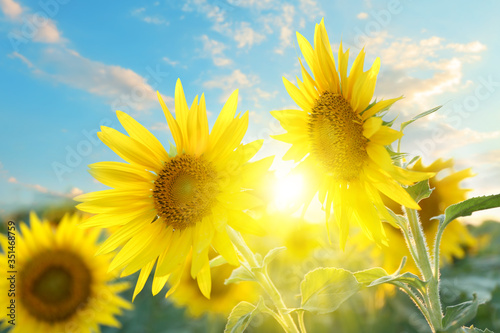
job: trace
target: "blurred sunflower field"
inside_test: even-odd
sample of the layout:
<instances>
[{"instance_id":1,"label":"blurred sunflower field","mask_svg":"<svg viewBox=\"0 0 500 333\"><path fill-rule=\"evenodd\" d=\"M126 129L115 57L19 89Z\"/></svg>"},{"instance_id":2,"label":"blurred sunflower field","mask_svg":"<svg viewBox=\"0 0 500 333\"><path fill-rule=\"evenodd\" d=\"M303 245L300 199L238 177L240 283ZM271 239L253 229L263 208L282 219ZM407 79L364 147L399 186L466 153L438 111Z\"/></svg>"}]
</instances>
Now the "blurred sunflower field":
<instances>
[{"instance_id":1,"label":"blurred sunflower field","mask_svg":"<svg viewBox=\"0 0 500 333\"><path fill-rule=\"evenodd\" d=\"M101 3L93 2L0 0L0 44L5 55L0 61L1 85L0 91L2 150L0 156L0 206L1 331L19 333L46 332L155 332L443 332L500 332L500 113L495 112L500 102L500 71L495 57L500 50L496 2L469 4L415 2L403 0L353 2L304 0L291 1L207 0Z\"/></svg>"}]
</instances>

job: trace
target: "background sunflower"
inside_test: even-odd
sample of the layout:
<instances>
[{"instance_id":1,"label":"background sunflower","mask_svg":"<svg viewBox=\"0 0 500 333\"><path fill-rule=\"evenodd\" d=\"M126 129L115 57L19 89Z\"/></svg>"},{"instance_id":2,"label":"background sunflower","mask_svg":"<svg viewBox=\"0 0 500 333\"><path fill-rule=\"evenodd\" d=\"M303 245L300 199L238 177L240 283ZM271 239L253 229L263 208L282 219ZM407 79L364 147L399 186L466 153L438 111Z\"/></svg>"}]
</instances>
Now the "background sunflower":
<instances>
[{"instance_id":1,"label":"background sunflower","mask_svg":"<svg viewBox=\"0 0 500 333\"><path fill-rule=\"evenodd\" d=\"M100 325L120 327L120 323L114 316L122 314L124 309L132 309L132 305L117 295L130 287L128 283L114 283L115 276L106 273L106 268L109 264L110 256L93 257L98 247L97 240L100 233L96 230L84 231L76 225L82 221L78 214L64 216L56 229L47 221L40 221L35 213L30 213L30 227L23 223L19 224L21 233L16 235L16 311L16 326L8 324L9 318L4 310L0 316L3 328L11 327L10 332L100 332ZM5 235L0 235L0 241L4 252L0 257L1 269L5 272L13 270L6 267L9 241ZM5 309L10 304L11 299L5 292L0 298L0 303ZM10 281L6 279L1 279L0 286L3 290L8 290Z\"/></svg>"}]
</instances>

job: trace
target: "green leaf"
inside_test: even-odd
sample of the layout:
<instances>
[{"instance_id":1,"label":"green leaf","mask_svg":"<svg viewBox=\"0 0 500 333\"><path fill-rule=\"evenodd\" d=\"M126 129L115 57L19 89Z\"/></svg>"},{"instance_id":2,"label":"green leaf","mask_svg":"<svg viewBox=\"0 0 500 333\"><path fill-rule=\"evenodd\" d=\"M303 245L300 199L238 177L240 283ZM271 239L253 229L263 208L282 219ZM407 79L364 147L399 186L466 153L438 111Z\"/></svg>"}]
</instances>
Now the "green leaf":
<instances>
[{"instance_id":1,"label":"green leaf","mask_svg":"<svg viewBox=\"0 0 500 333\"><path fill-rule=\"evenodd\" d=\"M417 203L424 199L429 197L434 189L430 189L429 183L428 180L424 180L406 188L406 190L410 195Z\"/></svg>"},{"instance_id":2,"label":"green leaf","mask_svg":"<svg viewBox=\"0 0 500 333\"><path fill-rule=\"evenodd\" d=\"M439 226L440 231L446 227L449 223L459 217L470 216L473 212L493 208L500 207L500 194L495 194L497 195L493 195L471 198L456 204L450 206L445 209L445 214L432 218L434 219L438 219L440 223Z\"/></svg>"},{"instance_id":3,"label":"green leaf","mask_svg":"<svg viewBox=\"0 0 500 333\"><path fill-rule=\"evenodd\" d=\"M231 283L237 283L243 281L255 281L255 277L254 276L248 269L243 266L240 266L232 271L231 276L225 280L224 284L227 285Z\"/></svg>"},{"instance_id":4,"label":"green leaf","mask_svg":"<svg viewBox=\"0 0 500 333\"><path fill-rule=\"evenodd\" d=\"M488 329L482 330L481 329L471 326L469 327L463 327L457 330L456 333L494 333L494 332Z\"/></svg>"},{"instance_id":5,"label":"green leaf","mask_svg":"<svg viewBox=\"0 0 500 333\"><path fill-rule=\"evenodd\" d=\"M301 305L303 309L317 314L326 314L334 311L347 299L359 291L362 285L358 282L353 273L343 269L333 268L318 268L306 274L301 284L301 296L302 298Z\"/></svg>"},{"instance_id":6,"label":"green leaf","mask_svg":"<svg viewBox=\"0 0 500 333\"><path fill-rule=\"evenodd\" d=\"M258 305L261 303L262 299L257 306L245 301L241 302L234 307L229 316L224 331L224 333L228 332L233 333L240 333L245 331L252 319L259 311L260 306Z\"/></svg>"},{"instance_id":7,"label":"green leaf","mask_svg":"<svg viewBox=\"0 0 500 333\"><path fill-rule=\"evenodd\" d=\"M366 270L360 271L353 273L358 282L365 286L369 285L374 281L382 277L387 276L389 275L387 273L383 268L377 267L373 268L371 268Z\"/></svg>"},{"instance_id":8,"label":"green leaf","mask_svg":"<svg viewBox=\"0 0 500 333\"><path fill-rule=\"evenodd\" d=\"M472 301L468 301L457 305L447 307L445 316L443 318L443 332L451 332L459 328L475 317L478 309L479 303L475 294Z\"/></svg>"},{"instance_id":9,"label":"green leaf","mask_svg":"<svg viewBox=\"0 0 500 333\"><path fill-rule=\"evenodd\" d=\"M276 256L287 249L286 247L278 247L270 250L266 255L263 260L263 265L266 266L272 261L276 258Z\"/></svg>"},{"instance_id":10,"label":"green leaf","mask_svg":"<svg viewBox=\"0 0 500 333\"><path fill-rule=\"evenodd\" d=\"M416 116L410 120L402 123L401 126L401 131L410 124L417 120L433 113L440 109L443 106L439 106L437 107L436 107L421 113Z\"/></svg>"},{"instance_id":11,"label":"green leaf","mask_svg":"<svg viewBox=\"0 0 500 333\"><path fill-rule=\"evenodd\" d=\"M422 281L419 277L411 273L407 272L399 275L391 275L379 278L368 285L368 287L371 287L386 283L394 284L399 282L400 283L404 283L412 286L420 290L426 287L427 281Z\"/></svg>"}]
</instances>

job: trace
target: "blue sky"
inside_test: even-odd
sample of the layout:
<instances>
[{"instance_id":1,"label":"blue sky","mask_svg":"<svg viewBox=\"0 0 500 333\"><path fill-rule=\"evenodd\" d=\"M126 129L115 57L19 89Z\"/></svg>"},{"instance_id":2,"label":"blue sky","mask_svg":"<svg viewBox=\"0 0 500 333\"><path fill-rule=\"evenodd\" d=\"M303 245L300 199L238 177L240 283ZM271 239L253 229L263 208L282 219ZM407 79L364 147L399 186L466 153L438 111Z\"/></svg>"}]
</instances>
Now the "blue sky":
<instances>
[{"instance_id":1,"label":"blue sky","mask_svg":"<svg viewBox=\"0 0 500 333\"><path fill-rule=\"evenodd\" d=\"M444 105L440 112L417 123L406 131L402 147L409 152L423 155L427 164L437 157L454 158L458 169L472 167L477 176L465 183L473 195L500 193L500 70L498 58L500 44L498 40L500 3L493 1L472 2L391 0L387 1L319 1L313 0L281 1L271 0L107 1L42 0L38 1L0 0L0 210L0 214L22 207L27 208L63 199L67 200L76 194L104 188L87 173L87 164L105 160L118 160L114 153L97 140L96 133L101 124L121 129L114 113L116 109L128 112L148 128L166 144L171 138L155 95L156 89L162 94L171 108L176 79L181 78L188 101L204 91L212 124L227 97L236 88L240 88L239 111L250 110L250 124L246 139L266 138L265 148L261 155L282 155L287 146L269 139L269 134L280 133L280 128L269 114L270 110L296 108L282 85L282 75L292 80L299 72L295 30L311 40L315 25L323 16L335 53L341 38L355 56L364 45L367 53L366 67L379 55L382 64L376 91L377 98L389 98L404 95L405 99L394 106L391 115L402 121L436 105ZM500 214L492 210L488 214Z\"/></svg>"}]
</instances>

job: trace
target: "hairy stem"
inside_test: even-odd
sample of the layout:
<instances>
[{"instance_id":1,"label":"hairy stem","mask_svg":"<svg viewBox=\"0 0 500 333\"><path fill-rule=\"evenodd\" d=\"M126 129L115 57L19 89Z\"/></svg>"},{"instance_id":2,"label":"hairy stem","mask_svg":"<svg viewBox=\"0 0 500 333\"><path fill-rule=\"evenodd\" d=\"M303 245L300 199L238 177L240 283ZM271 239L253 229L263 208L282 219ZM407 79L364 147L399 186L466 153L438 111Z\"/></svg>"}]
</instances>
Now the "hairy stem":
<instances>
[{"instance_id":1,"label":"hairy stem","mask_svg":"<svg viewBox=\"0 0 500 333\"><path fill-rule=\"evenodd\" d=\"M439 295L439 280L436 278L432 268L431 260L426 243L426 240L416 210L407 208L405 207L411 233L417 253L414 259L422 274L424 280L428 282L426 289L427 297L426 301L432 328L434 332L442 328L442 318L443 318L440 298ZM407 241L411 246L412 241L407 239ZM436 276L439 274L436 271Z\"/></svg>"},{"instance_id":2,"label":"hairy stem","mask_svg":"<svg viewBox=\"0 0 500 333\"><path fill-rule=\"evenodd\" d=\"M242 257L241 263L249 266L253 273L257 281L268 295L273 302L276 309L285 326L282 325L286 332L296 333L300 333L283 300L279 292L269 277L266 271L261 268L255 256L242 237L240 233L228 227L228 235Z\"/></svg>"}]
</instances>

